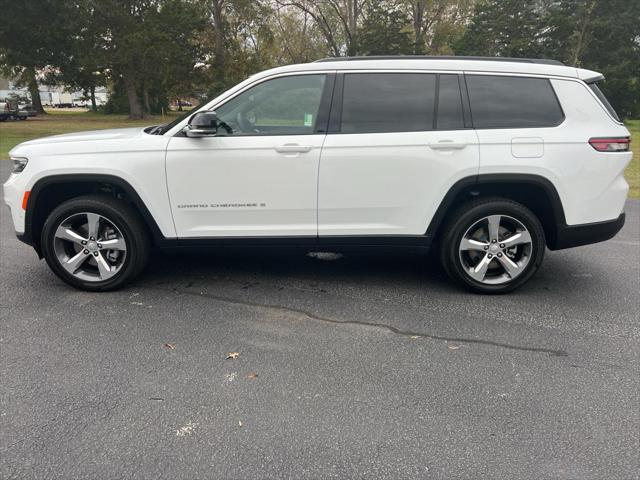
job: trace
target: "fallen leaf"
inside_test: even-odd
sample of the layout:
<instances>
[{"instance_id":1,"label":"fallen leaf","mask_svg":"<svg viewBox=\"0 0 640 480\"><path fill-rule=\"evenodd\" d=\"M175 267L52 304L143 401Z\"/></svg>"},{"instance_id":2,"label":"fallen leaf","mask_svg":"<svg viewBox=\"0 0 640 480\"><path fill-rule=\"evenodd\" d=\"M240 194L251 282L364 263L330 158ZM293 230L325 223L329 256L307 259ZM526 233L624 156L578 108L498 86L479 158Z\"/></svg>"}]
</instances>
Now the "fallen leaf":
<instances>
[{"instance_id":1,"label":"fallen leaf","mask_svg":"<svg viewBox=\"0 0 640 480\"><path fill-rule=\"evenodd\" d=\"M249 379L254 379L258 378L258 374L254 372L250 372L246 377Z\"/></svg>"},{"instance_id":2,"label":"fallen leaf","mask_svg":"<svg viewBox=\"0 0 640 480\"><path fill-rule=\"evenodd\" d=\"M239 357L239 353L237 352L230 352L226 358L227 359L231 359L233 360L238 358Z\"/></svg>"},{"instance_id":3,"label":"fallen leaf","mask_svg":"<svg viewBox=\"0 0 640 480\"><path fill-rule=\"evenodd\" d=\"M164 346L165 347L172 350L175 349L175 344L165 343Z\"/></svg>"},{"instance_id":4,"label":"fallen leaf","mask_svg":"<svg viewBox=\"0 0 640 480\"><path fill-rule=\"evenodd\" d=\"M198 425L198 423L190 422L189 421L186 425L176 430L176 436L180 436L182 437L187 436L191 436Z\"/></svg>"}]
</instances>

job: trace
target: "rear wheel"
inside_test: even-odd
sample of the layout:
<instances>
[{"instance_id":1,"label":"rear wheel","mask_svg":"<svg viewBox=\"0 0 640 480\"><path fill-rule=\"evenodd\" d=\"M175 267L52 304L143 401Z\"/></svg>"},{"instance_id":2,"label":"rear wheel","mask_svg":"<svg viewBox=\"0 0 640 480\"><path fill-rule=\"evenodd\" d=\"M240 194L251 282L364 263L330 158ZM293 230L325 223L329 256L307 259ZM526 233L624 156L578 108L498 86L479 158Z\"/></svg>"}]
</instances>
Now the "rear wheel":
<instances>
[{"instance_id":1,"label":"rear wheel","mask_svg":"<svg viewBox=\"0 0 640 480\"><path fill-rule=\"evenodd\" d=\"M50 214L43 227L41 242L43 254L50 268L64 281L77 288L94 291L104 291L119 288L137 276L145 266L149 252L148 237L143 223L136 212L123 202L106 195L90 195L76 198L63 203Z\"/></svg>"},{"instance_id":2,"label":"rear wheel","mask_svg":"<svg viewBox=\"0 0 640 480\"><path fill-rule=\"evenodd\" d=\"M444 229L440 253L442 265L452 279L457 283L473 291L483 293L506 293L519 287L529 280L538 269L543 259L545 251L545 240L544 231L538 218L525 206L507 199L491 198L474 201L463 205L454 213Z\"/></svg>"}]
</instances>

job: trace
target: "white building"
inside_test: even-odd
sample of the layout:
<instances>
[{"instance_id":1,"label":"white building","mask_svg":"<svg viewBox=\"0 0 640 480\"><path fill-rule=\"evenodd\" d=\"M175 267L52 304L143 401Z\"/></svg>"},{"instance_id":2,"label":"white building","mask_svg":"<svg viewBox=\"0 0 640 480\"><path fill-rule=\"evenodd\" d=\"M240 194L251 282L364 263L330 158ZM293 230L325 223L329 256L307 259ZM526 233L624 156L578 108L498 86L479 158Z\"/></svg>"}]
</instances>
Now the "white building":
<instances>
[{"instance_id":1,"label":"white building","mask_svg":"<svg viewBox=\"0 0 640 480\"><path fill-rule=\"evenodd\" d=\"M46 106L56 106L62 104L68 105L70 104L78 106L91 106L91 102L90 98L85 98L83 91L68 92L64 86L54 86L40 85L39 90L42 104ZM8 97L17 96L30 98L29 90L25 87L17 87L13 81L4 77L0 77L0 100L4 100ZM101 105L107 102L108 98L108 93L106 87L97 87L95 94L97 105Z\"/></svg>"}]
</instances>

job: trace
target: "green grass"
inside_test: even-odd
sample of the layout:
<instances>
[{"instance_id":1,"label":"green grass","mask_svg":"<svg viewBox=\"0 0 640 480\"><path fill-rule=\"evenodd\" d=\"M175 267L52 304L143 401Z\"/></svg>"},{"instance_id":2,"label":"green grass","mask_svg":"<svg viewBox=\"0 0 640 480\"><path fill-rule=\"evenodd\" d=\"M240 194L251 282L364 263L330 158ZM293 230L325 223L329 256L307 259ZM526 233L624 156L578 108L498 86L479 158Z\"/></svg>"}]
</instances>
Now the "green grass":
<instances>
[{"instance_id":1,"label":"green grass","mask_svg":"<svg viewBox=\"0 0 640 480\"><path fill-rule=\"evenodd\" d=\"M54 110L48 115L29 119L25 121L9 121L0 123L0 159L8 159L8 151L19 143L35 138L51 135L87 130L150 125L164 123L172 120L179 112L172 112L163 118L158 116L140 120L128 120L125 115L107 115L66 110ZM630 186L629 197L640 199L640 120L628 120L626 124L632 135L632 148L636 154L625 172L625 176Z\"/></svg>"},{"instance_id":2,"label":"green grass","mask_svg":"<svg viewBox=\"0 0 640 480\"><path fill-rule=\"evenodd\" d=\"M631 133L632 139L631 147L634 152L634 157L625 172L625 177L630 186L629 198L640 199L640 120L630 120L625 122Z\"/></svg>"},{"instance_id":3,"label":"green grass","mask_svg":"<svg viewBox=\"0 0 640 480\"><path fill-rule=\"evenodd\" d=\"M45 136L89 130L153 125L171 121L178 113L173 111L163 119L159 116L151 117L141 120L129 120L126 115L107 115L74 110L53 110L44 116L32 117L24 121L6 121L0 123L0 160L9 158L8 153L15 145L28 140Z\"/></svg>"}]
</instances>

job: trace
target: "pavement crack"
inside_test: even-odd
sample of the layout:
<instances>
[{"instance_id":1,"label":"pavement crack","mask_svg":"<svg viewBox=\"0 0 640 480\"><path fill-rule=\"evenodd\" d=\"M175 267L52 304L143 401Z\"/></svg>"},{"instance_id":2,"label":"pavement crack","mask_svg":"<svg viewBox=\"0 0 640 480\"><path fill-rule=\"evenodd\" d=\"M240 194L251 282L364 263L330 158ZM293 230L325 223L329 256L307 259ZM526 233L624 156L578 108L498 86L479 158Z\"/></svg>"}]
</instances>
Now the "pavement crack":
<instances>
[{"instance_id":1,"label":"pavement crack","mask_svg":"<svg viewBox=\"0 0 640 480\"><path fill-rule=\"evenodd\" d=\"M174 288L169 290L175 293L198 297L204 297L228 303L256 308L262 308L285 313L292 313L304 316L313 320L333 324L362 326L383 329L400 336L424 338L434 340L460 343L485 345L520 351L538 353L545 353L551 356L565 357L569 355L565 350L560 350L541 347L534 347L518 345L482 339L458 337L449 337L445 336L405 330L382 323L368 322L353 320L339 320L321 316L305 310L276 304L266 304L225 296L179 289ZM151 287L151 289L166 291L169 289L155 288Z\"/></svg>"}]
</instances>

